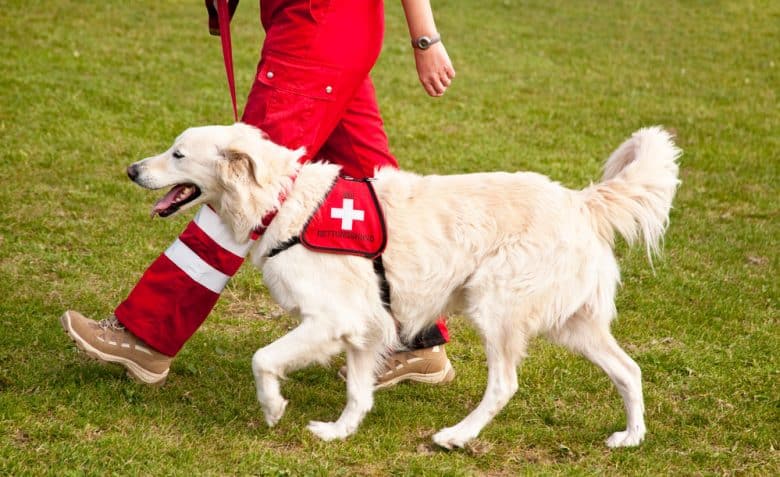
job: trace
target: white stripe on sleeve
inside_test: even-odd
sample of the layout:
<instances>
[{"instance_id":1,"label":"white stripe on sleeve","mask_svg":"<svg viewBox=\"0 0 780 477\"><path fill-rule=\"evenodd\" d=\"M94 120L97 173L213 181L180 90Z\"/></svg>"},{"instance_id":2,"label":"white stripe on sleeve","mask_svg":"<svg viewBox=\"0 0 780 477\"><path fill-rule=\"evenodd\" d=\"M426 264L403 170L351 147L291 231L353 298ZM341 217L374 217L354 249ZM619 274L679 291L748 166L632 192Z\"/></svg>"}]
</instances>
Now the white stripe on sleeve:
<instances>
[{"instance_id":1,"label":"white stripe on sleeve","mask_svg":"<svg viewBox=\"0 0 780 477\"><path fill-rule=\"evenodd\" d=\"M208 236L223 248L238 256L245 258L254 242L251 239L244 243L240 243L235 240L232 233L227 226L217 214L209 207L209 206L203 205L193 220Z\"/></svg>"},{"instance_id":2,"label":"white stripe on sleeve","mask_svg":"<svg viewBox=\"0 0 780 477\"><path fill-rule=\"evenodd\" d=\"M182 241L178 239L165 251L165 255L178 267L191 278L198 283L212 291L218 294L224 289L230 277L216 269L202 259Z\"/></svg>"}]
</instances>

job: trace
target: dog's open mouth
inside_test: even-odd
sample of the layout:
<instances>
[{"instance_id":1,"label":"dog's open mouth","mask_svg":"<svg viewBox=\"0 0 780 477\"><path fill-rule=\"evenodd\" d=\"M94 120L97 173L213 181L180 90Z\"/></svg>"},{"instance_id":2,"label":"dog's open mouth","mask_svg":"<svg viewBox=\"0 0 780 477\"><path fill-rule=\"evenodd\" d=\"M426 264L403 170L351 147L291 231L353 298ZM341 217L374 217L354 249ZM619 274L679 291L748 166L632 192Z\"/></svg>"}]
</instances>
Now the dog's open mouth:
<instances>
[{"instance_id":1,"label":"dog's open mouth","mask_svg":"<svg viewBox=\"0 0 780 477\"><path fill-rule=\"evenodd\" d=\"M159 215L161 217L167 217L173 214L186 204L194 200L201 195L201 190L195 184L178 184L171 188L169 192L155 203L151 212L151 216Z\"/></svg>"}]
</instances>

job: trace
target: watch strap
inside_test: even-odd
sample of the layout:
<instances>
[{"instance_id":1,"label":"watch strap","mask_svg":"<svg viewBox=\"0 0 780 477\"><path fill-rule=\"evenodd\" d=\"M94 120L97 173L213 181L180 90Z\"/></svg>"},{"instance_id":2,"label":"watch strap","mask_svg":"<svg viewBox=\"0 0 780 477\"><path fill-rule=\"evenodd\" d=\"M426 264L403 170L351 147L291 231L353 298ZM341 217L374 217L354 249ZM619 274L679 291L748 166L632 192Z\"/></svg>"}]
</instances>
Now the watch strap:
<instances>
[{"instance_id":1,"label":"watch strap","mask_svg":"<svg viewBox=\"0 0 780 477\"><path fill-rule=\"evenodd\" d=\"M441 41L441 36L437 34L432 36L423 35L411 41L412 47L416 49L425 50L429 48L432 45Z\"/></svg>"}]
</instances>

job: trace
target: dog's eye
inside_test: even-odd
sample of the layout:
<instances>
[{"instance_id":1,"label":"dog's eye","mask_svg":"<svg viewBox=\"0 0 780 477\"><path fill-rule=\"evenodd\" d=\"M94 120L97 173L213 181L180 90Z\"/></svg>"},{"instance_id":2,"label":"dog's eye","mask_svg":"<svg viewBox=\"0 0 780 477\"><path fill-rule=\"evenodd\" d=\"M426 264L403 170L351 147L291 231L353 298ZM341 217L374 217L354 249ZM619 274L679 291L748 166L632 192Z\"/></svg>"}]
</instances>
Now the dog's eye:
<instances>
[{"instance_id":1,"label":"dog's eye","mask_svg":"<svg viewBox=\"0 0 780 477\"><path fill-rule=\"evenodd\" d=\"M184 157L184 155L179 151L177 150L173 152L172 156L176 159L180 159Z\"/></svg>"}]
</instances>

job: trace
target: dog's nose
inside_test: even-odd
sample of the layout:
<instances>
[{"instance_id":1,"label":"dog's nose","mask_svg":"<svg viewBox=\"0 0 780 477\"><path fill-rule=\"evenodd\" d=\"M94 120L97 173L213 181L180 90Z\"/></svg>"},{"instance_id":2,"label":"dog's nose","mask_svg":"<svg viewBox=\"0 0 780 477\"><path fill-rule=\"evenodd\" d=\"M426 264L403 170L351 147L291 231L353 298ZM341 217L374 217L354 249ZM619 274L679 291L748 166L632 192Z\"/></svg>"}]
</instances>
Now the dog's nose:
<instances>
[{"instance_id":1,"label":"dog's nose","mask_svg":"<svg viewBox=\"0 0 780 477\"><path fill-rule=\"evenodd\" d=\"M133 164L127 167L127 174L130 179L134 181L135 181L139 174L138 168L137 165Z\"/></svg>"}]
</instances>

